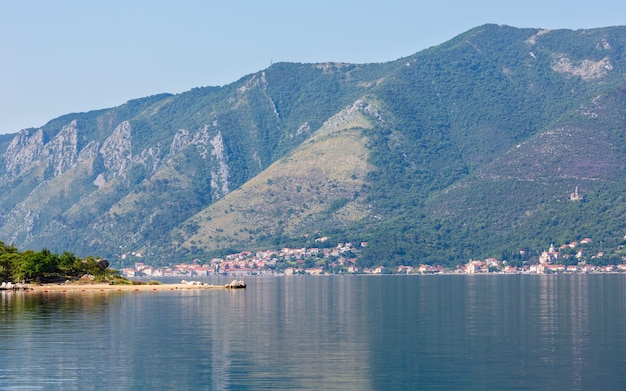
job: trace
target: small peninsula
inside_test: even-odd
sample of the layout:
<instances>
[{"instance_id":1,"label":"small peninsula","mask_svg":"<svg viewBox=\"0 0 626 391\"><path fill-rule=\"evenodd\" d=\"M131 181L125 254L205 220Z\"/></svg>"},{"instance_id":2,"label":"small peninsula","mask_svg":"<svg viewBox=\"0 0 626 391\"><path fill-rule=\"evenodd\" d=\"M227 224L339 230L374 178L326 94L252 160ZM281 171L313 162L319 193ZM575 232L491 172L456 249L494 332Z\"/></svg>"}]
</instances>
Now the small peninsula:
<instances>
[{"instance_id":1,"label":"small peninsula","mask_svg":"<svg viewBox=\"0 0 626 391\"><path fill-rule=\"evenodd\" d=\"M16 247L7 245L0 240L0 281L4 281L0 290L21 290L39 292L69 292L92 291L152 291L175 290L204 289L241 289L246 287L245 281L236 280L224 285L208 285L193 281L189 282L183 281L179 284L162 284L154 281L143 283L132 281L120 276L118 271L110 268L108 260L89 256L83 259L67 251L60 255L51 252L45 248L38 252L31 250L20 252Z\"/></svg>"}]
</instances>

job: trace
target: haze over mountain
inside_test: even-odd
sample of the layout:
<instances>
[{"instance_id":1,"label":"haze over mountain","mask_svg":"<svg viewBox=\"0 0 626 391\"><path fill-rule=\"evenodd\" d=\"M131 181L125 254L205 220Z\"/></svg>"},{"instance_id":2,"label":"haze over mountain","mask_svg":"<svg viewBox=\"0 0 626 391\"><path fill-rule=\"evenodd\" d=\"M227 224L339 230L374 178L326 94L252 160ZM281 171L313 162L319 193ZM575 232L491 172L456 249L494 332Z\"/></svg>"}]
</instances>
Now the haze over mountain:
<instances>
[{"instance_id":1,"label":"haze over mountain","mask_svg":"<svg viewBox=\"0 0 626 391\"><path fill-rule=\"evenodd\" d=\"M38 248L114 257L131 250L144 253L148 262L159 263L210 258L213 254L237 250L312 245L316 237L327 236L336 241L370 242L361 252L361 264L433 263L452 264L474 257L507 257L521 249L536 249L586 236L611 244L623 240L625 215L626 27L551 31L484 24L445 43L398 60L374 64L325 63L321 64L278 63L223 87L198 88L178 95L164 94L133 100L115 108L64 115L39 128L0 137L0 239L22 248ZM579 196L569 199L577 187Z\"/></svg>"}]
</instances>

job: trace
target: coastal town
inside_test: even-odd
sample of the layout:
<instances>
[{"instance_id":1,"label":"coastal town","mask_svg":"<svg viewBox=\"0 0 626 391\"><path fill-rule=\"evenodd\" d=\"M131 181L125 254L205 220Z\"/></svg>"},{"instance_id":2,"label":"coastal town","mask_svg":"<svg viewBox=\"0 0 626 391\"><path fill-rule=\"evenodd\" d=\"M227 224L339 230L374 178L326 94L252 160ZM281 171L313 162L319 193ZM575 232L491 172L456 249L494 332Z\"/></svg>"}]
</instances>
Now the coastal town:
<instances>
[{"instance_id":1,"label":"coastal town","mask_svg":"<svg viewBox=\"0 0 626 391\"><path fill-rule=\"evenodd\" d=\"M553 245L535 257L523 262L511 262L490 258L480 260L472 259L453 268L445 268L439 265L420 264L419 266L407 265L399 265L392 268L381 266L362 268L358 266L357 259L360 249L367 246L368 242L362 242L355 246L351 243L338 243L335 247L287 248L254 252L246 251L232 254L206 262L197 259L189 263L183 263L159 267L152 266L143 261L143 255L137 251L121 255L125 260L134 259L134 267L126 267L119 270L122 276L129 278L196 277L219 276L241 277L250 276L330 275L337 274L370 274L374 275L389 274L483 274L491 273L504 274L597 273L611 273L626 272L626 256L619 256L620 262L610 262L603 251L591 252L593 242L589 237L584 239L563 244L557 248ZM324 242L328 238L319 238L318 242ZM617 259L614 254L610 261ZM522 250L519 255L524 255Z\"/></svg>"}]
</instances>

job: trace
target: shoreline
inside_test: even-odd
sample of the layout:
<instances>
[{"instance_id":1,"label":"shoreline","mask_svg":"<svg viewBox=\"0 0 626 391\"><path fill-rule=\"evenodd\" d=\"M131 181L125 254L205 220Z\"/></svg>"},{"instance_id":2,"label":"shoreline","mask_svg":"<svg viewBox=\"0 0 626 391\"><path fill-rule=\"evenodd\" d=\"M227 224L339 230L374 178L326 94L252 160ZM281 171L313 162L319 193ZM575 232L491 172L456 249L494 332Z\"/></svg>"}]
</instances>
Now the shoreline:
<instances>
[{"instance_id":1,"label":"shoreline","mask_svg":"<svg viewBox=\"0 0 626 391\"><path fill-rule=\"evenodd\" d=\"M136 292L165 291L181 291L196 290L219 289L229 289L224 286L212 285L202 286L198 286L182 284L137 285L120 285L98 284L83 284L79 285L71 284L48 284L40 285L26 284L22 291L29 293L52 293L75 292Z\"/></svg>"},{"instance_id":2,"label":"shoreline","mask_svg":"<svg viewBox=\"0 0 626 391\"><path fill-rule=\"evenodd\" d=\"M164 284L118 285L112 285L104 283L84 284L74 284L70 283L60 284L25 284L13 289L15 291L21 291L31 293L47 293L70 292L136 292L167 291L213 290L217 289L232 290L245 289L246 285L243 281L234 280L231 283L223 285L208 285L189 283Z\"/></svg>"}]
</instances>

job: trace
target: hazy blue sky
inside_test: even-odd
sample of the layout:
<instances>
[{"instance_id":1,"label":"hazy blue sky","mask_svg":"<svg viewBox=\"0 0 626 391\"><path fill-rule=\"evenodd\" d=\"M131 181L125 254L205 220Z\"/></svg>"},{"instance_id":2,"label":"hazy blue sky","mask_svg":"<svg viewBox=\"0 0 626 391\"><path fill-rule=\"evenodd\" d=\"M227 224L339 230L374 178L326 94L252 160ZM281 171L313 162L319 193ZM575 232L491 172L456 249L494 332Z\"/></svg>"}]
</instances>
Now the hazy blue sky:
<instances>
[{"instance_id":1,"label":"hazy blue sky","mask_svg":"<svg viewBox=\"0 0 626 391\"><path fill-rule=\"evenodd\" d=\"M469 29L485 23L505 24L517 27L566 28L574 29L626 25L626 1L584 0L467 1L435 0L427 2L414 0L347 1L249 0L198 1L124 0L0 0L0 133L13 133L27 127L40 127L50 120L63 114L117 106L129 100L163 92L177 93L201 86L228 84L247 74L267 68L272 61L305 62L340 61L358 63L391 61L444 42Z\"/></svg>"}]
</instances>

